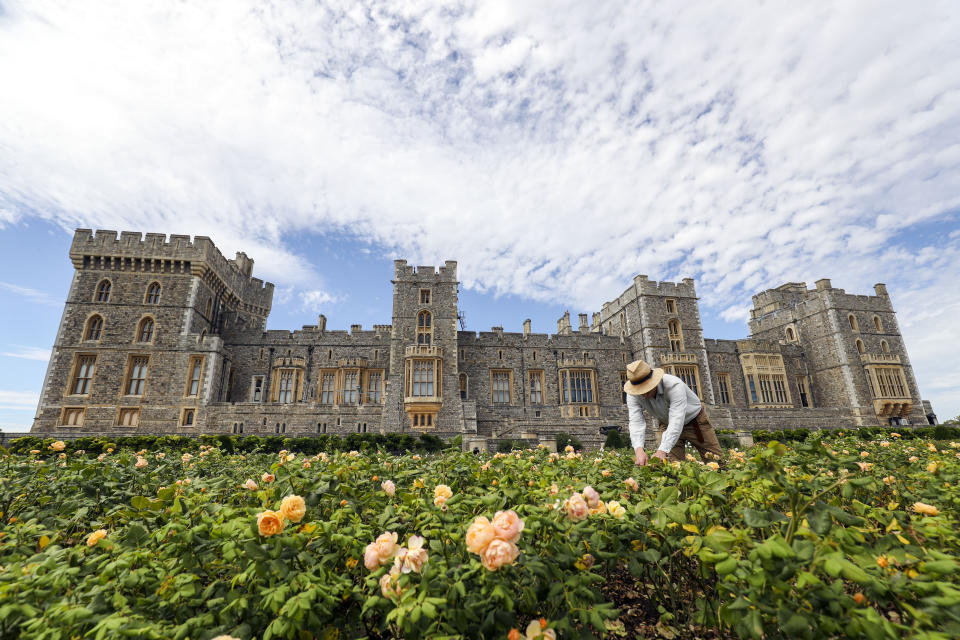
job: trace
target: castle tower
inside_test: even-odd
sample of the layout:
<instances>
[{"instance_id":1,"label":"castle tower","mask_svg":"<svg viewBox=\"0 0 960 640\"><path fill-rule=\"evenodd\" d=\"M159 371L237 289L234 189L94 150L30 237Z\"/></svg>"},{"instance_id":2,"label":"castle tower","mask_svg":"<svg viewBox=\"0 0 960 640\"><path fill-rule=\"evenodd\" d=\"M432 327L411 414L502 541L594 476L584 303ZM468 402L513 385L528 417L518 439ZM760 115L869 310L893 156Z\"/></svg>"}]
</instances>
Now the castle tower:
<instances>
[{"instance_id":1,"label":"castle tower","mask_svg":"<svg viewBox=\"0 0 960 640\"><path fill-rule=\"evenodd\" d=\"M194 426L201 417L203 406L215 400L223 370L221 333L226 323L241 322L263 327L271 305L273 285L251 278L253 261L239 253L235 262L226 260L208 238L161 234L101 231L78 229L69 252L75 272L46 375L33 431L51 431L58 427L74 427L102 432L176 432L180 426Z\"/></svg>"},{"instance_id":2,"label":"castle tower","mask_svg":"<svg viewBox=\"0 0 960 640\"><path fill-rule=\"evenodd\" d=\"M616 299L603 305L599 321L604 333L621 336L623 340L629 342L634 358L643 360L683 379L705 403L714 404L714 395L693 278L686 278L680 283L650 281L646 274L634 277L633 285Z\"/></svg>"},{"instance_id":3,"label":"castle tower","mask_svg":"<svg viewBox=\"0 0 960 640\"><path fill-rule=\"evenodd\" d=\"M431 266L413 267L398 259L395 263L393 316L390 355L390 376L385 394L383 426L386 431L460 431L462 427L462 411L458 382L457 317L458 292L457 263L449 260L439 270Z\"/></svg>"},{"instance_id":4,"label":"castle tower","mask_svg":"<svg viewBox=\"0 0 960 640\"><path fill-rule=\"evenodd\" d=\"M750 323L751 336L797 344L802 348L812 378L813 394L819 406L853 407L860 415L863 424L898 424L906 421L916 424L926 423L918 387L885 285L877 283L874 296L847 294L843 289L833 288L828 278L816 281L814 289L807 290L805 283L792 283L754 295Z\"/></svg>"}]
</instances>

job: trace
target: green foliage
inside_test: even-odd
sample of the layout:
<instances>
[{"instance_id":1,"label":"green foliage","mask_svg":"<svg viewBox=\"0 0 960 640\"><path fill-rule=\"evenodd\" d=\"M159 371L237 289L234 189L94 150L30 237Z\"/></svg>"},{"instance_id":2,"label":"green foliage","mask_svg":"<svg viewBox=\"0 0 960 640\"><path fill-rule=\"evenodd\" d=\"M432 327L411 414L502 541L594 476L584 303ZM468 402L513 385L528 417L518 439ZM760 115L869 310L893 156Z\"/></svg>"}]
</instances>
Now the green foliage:
<instances>
[{"instance_id":1,"label":"green foliage","mask_svg":"<svg viewBox=\"0 0 960 640\"><path fill-rule=\"evenodd\" d=\"M888 440L893 437L898 437L905 440L922 439L947 440L960 438L960 426L955 427L948 425L938 425L926 427L872 427L866 426L852 429L818 430L809 429L767 430L756 430L751 433L756 443L769 442L775 440L782 442L803 442L811 438L824 439L838 438L852 435L862 440Z\"/></svg>"},{"instance_id":2,"label":"green foliage","mask_svg":"<svg viewBox=\"0 0 960 640\"><path fill-rule=\"evenodd\" d=\"M611 429L606 436L604 444L604 449L611 449L630 448L631 444L628 436L621 434L619 430Z\"/></svg>"},{"instance_id":3,"label":"green foliage","mask_svg":"<svg viewBox=\"0 0 960 640\"><path fill-rule=\"evenodd\" d=\"M619 615L600 587L614 580L644 595L660 617L656 631L666 637L700 635L690 625L716 629L718 637L960 638L960 443L901 437L874 431L866 441L834 431L791 443L773 441L730 456L722 473L695 462L634 466L632 453L613 449L587 456L550 454L540 447L484 457L448 449L435 453L389 453L390 447L436 446L438 442L405 434L367 434L367 438L208 437L204 440L156 438L138 467L137 449L122 440L87 442L87 455L51 451L49 438L23 439L39 454L15 453L0 458L0 638L31 639L140 637L208 640L223 633L239 638L500 638L542 616L561 638L598 638ZM513 508L524 522L517 561L491 572L465 547L465 533L475 518ZM364 548L384 532L396 532L401 545L420 535L430 556L421 573L400 573L395 579L400 595L385 594L379 585L391 562L371 571L364 567ZM305 498L306 517L269 538L258 533L257 514L277 507L288 494ZM587 484L595 488L607 505L582 519L570 519L562 502ZM444 505L434 505L434 487L446 483L454 494ZM330 449L280 458L276 451L330 445ZM101 528L107 536L88 547L89 534ZM393 497L380 486L385 479L396 483ZM612 500L626 508L621 518L611 512ZM261 485L253 490L242 487L248 477ZM115 450L99 459L92 455L100 448Z\"/></svg>"}]
</instances>

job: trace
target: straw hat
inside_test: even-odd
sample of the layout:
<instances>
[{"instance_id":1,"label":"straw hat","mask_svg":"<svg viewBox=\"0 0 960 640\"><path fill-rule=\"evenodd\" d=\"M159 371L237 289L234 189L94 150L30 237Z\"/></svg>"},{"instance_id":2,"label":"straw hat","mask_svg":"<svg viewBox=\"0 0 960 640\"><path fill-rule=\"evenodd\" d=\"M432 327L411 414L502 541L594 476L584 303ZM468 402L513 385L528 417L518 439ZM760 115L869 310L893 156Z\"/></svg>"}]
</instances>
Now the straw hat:
<instances>
[{"instance_id":1,"label":"straw hat","mask_svg":"<svg viewBox=\"0 0 960 640\"><path fill-rule=\"evenodd\" d=\"M627 380L624 384L623 390L627 393L633 395L642 395L654 389L660 382L664 374L663 368L651 368L645 361L637 360L627 365Z\"/></svg>"}]
</instances>

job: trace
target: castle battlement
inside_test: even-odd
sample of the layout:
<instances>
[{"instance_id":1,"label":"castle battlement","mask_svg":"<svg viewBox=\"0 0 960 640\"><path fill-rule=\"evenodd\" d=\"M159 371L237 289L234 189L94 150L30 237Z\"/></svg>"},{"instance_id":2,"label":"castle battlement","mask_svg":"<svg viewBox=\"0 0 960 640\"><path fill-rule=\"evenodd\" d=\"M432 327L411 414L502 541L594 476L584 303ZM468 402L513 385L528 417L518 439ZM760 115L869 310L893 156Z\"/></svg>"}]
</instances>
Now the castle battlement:
<instances>
[{"instance_id":1,"label":"castle battlement","mask_svg":"<svg viewBox=\"0 0 960 640\"><path fill-rule=\"evenodd\" d=\"M449 260L444 262L444 266L438 268L429 265L423 266L412 266L407 264L406 260L394 260L395 280L432 280L440 282L457 282L457 262Z\"/></svg>"}]
</instances>

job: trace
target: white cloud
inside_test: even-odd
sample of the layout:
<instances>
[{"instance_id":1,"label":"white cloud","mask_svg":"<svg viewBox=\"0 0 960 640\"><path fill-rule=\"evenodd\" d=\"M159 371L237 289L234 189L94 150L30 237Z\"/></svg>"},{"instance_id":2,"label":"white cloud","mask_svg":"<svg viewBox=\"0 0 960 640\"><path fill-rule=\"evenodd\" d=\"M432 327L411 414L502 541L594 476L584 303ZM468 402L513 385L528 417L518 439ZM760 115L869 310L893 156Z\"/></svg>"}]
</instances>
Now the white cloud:
<instances>
[{"instance_id":1,"label":"white cloud","mask_svg":"<svg viewBox=\"0 0 960 640\"><path fill-rule=\"evenodd\" d=\"M960 110L960 17L953 2L862 2L740 5L705 1L693 5L492 0L451 3L334 2L269 5L247 0L207 9L203 4L104 2L95 10L81 3L37 0L7 3L0 24L0 76L11 99L0 103L0 210L22 218L41 215L65 225L193 232L211 236L226 255L241 248L257 260L257 273L320 304L331 303L311 294L318 269L294 248L299 234L346 231L419 265L457 258L465 287L595 308L620 292L637 272L656 278L695 276L704 307L728 319L740 314L756 290L786 282L833 276L836 285L865 293L877 279L910 292L930 267L909 257L917 224L942 224L947 235L957 228ZM933 354L914 357L919 372L935 370ZM960 359L956 341L937 356ZM947 322L942 310L928 322ZM916 310L898 306L901 319Z\"/></svg>"},{"instance_id":2,"label":"white cloud","mask_svg":"<svg viewBox=\"0 0 960 640\"><path fill-rule=\"evenodd\" d=\"M46 362L50 360L51 353L51 349L47 348L33 347L18 345L14 345L17 351L0 352L0 356L4 356L22 359L42 361Z\"/></svg>"},{"instance_id":3,"label":"white cloud","mask_svg":"<svg viewBox=\"0 0 960 640\"><path fill-rule=\"evenodd\" d=\"M9 410L33 410L37 408L39 400L39 394L35 392L22 391L0 390L0 409Z\"/></svg>"},{"instance_id":4,"label":"white cloud","mask_svg":"<svg viewBox=\"0 0 960 640\"><path fill-rule=\"evenodd\" d=\"M7 291L28 301L43 305L61 307L63 301L58 301L48 293L31 288L0 281L0 290ZM0 193L1 198L3 193Z\"/></svg>"},{"instance_id":5,"label":"white cloud","mask_svg":"<svg viewBox=\"0 0 960 640\"><path fill-rule=\"evenodd\" d=\"M317 313L328 310L330 306L338 301L339 298L323 290L314 289L316 290L303 291L298 294L301 300L301 308L306 311Z\"/></svg>"}]
</instances>

